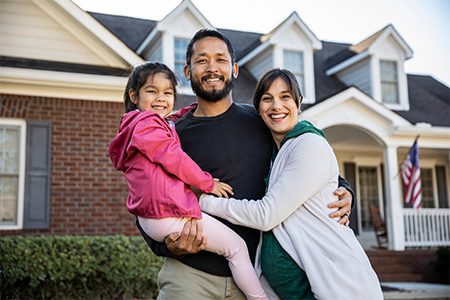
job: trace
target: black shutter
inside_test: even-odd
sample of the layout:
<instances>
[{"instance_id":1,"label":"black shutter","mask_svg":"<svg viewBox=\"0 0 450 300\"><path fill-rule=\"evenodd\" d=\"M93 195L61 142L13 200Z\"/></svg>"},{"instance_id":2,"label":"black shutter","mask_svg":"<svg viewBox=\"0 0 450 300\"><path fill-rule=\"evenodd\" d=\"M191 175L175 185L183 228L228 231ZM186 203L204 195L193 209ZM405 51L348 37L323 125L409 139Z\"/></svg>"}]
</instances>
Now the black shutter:
<instances>
[{"instance_id":1,"label":"black shutter","mask_svg":"<svg viewBox=\"0 0 450 300\"><path fill-rule=\"evenodd\" d=\"M344 166L345 178L349 183L355 192L355 196L356 194L356 175L355 177L356 165L353 163L344 163ZM355 207L356 209L357 204L356 199L353 199L355 202L354 206L350 215L350 227L354 232L355 234L359 234L358 225L357 213Z\"/></svg>"},{"instance_id":2,"label":"black shutter","mask_svg":"<svg viewBox=\"0 0 450 300\"><path fill-rule=\"evenodd\" d=\"M447 186L446 181L447 183L445 168L444 166L436 166L436 170L437 188L438 192L439 208L447 208L449 207L447 191Z\"/></svg>"},{"instance_id":3,"label":"black shutter","mask_svg":"<svg viewBox=\"0 0 450 300\"><path fill-rule=\"evenodd\" d=\"M24 213L24 229L49 229L50 182L51 164L51 122L37 121L27 121L27 128L26 166Z\"/></svg>"}]
</instances>

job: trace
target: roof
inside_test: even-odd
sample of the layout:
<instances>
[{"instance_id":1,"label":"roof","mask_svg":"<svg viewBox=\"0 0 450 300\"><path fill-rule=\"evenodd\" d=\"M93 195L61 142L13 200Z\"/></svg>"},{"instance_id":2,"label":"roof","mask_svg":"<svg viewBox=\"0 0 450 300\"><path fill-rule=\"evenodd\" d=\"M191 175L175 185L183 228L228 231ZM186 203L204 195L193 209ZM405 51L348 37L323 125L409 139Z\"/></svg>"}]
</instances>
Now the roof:
<instances>
[{"instance_id":1,"label":"roof","mask_svg":"<svg viewBox=\"0 0 450 300\"><path fill-rule=\"evenodd\" d=\"M450 127L450 88L430 76L416 75L407 75L410 107L410 111L393 111L414 124L422 122L428 123L434 126L441 126ZM336 77L326 75L325 71L331 67L367 49L389 25L353 47L350 43L342 43L322 41L323 48L314 53L314 59L316 103L302 105L303 111L349 88ZM120 39L135 51L139 45L152 29L156 23L156 21L138 19L129 17L117 16L94 13L89 13ZM260 39L264 34L226 29L217 29L228 37L235 48L237 61L261 43ZM236 85L233 91L233 99L240 103L252 103L253 91L257 81L245 68L241 68L239 76L236 80ZM183 96L180 102L176 104L176 108L185 106L195 101L195 96Z\"/></svg>"},{"instance_id":2,"label":"roof","mask_svg":"<svg viewBox=\"0 0 450 300\"><path fill-rule=\"evenodd\" d=\"M225 35L230 41L235 49L236 61L238 61L253 49L261 43L260 38L264 35L259 33L239 31L235 30L223 29L218 29L221 33Z\"/></svg>"},{"instance_id":3,"label":"roof","mask_svg":"<svg viewBox=\"0 0 450 300\"><path fill-rule=\"evenodd\" d=\"M152 29L156 22L157 21L141 19L130 17L113 15L101 14L102 13L87 12L118 38L124 42L128 47L134 51L136 51L139 46Z\"/></svg>"},{"instance_id":4,"label":"roof","mask_svg":"<svg viewBox=\"0 0 450 300\"><path fill-rule=\"evenodd\" d=\"M78 64L61 62L42 60L27 59L23 58L0 56L0 66L5 67L11 67L23 69L43 70L50 71L55 71L72 73L91 74L95 75L118 76L124 77L129 75L127 69L116 68L112 67L99 66L83 64Z\"/></svg>"},{"instance_id":5,"label":"roof","mask_svg":"<svg viewBox=\"0 0 450 300\"><path fill-rule=\"evenodd\" d=\"M433 126L437 126L450 127L450 88L436 80L432 76L424 75L413 75L407 74L408 84L410 111L395 111L396 113L415 124L422 122L431 124Z\"/></svg>"}]
</instances>

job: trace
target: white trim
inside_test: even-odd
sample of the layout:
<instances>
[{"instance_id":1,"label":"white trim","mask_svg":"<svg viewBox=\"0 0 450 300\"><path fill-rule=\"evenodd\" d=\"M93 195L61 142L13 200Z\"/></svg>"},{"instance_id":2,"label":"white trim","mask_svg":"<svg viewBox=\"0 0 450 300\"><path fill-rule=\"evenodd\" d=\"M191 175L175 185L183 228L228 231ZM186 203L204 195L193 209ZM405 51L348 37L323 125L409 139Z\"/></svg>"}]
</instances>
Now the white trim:
<instances>
[{"instance_id":1,"label":"white trim","mask_svg":"<svg viewBox=\"0 0 450 300\"><path fill-rule=\"evenodd\" d=\"M207 20L193 3L189 0L183 0L174 10L164 17L161 21L157 22L152 30L139 46L136 52L139 56L142 54L151 42L158 32L168 32L171 30L168 25L181 14L186 10L190 12L202 28L214 28L211 23ZM166 51L163 47L164 53Z\"/></svg>"},{"instance_id":2,"label":"white trim","mask_svg":"<svg viewBox=\"0 0 450 300\"><path fill-rule=\"evenodd\" d=\"M369 52L370 51L366 50L362 52L330 68L326 70L326 76L330 76L354 64L370 56Z\"/></svg>"},{"instance_id":3,"label":"white trim","mask_svg":"<svg viewBox=\"0 0 450 300\"><path fill-rule=\"evenodd\" d=\"M12 126L19 127L20 134L19 141L19 174L18 181L17 206L16 217L17 223L14 225L0 225L0 230L18 230L23 228L24 202L25 187L26 153L26 121L21 119L0 118L0 126Z\"/></svg>"},{"instance_id":4,"label":"white trim","mask_svg":"<svg viewBox=\"0 0 450 300\"><path fill-rule=\"evenodd\" d=\"M85 74L52 71L23 69L6 67L0 67L0 91L3 93L40 96L92 100L119 102L123 101L122 96L127 81L126 77Z\"/></svg>"}]
</instances>

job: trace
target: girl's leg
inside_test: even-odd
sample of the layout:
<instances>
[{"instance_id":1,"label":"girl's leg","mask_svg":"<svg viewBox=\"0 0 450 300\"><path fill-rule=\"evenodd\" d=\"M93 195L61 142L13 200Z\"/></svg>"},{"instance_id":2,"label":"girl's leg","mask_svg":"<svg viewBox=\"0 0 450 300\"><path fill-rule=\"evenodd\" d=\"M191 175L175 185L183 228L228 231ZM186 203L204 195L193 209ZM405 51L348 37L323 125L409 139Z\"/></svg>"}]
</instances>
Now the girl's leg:
<instances>
[{"instance_id":1,"label":"girl's leg","mask_svg":"<svg viewBox=\"0 0 450 300\"><path fill-rule=\"evenodd\" d=\"M181 217L177 218L173 217L171 218L155 219L151 219L142 217L138 217L139 223L146 234L156 241L160 242L164 242L165 238L172 233L177 232L181 232L185 224L191 218L183 218Z\"/></svg>"},{"instance_id":2,"label":"girl's leg","mask_svg":"<svg viewBox=\"0 0 450 300\"><path fill-rule=\"evenodd\" d=\"M234 279L236 283L248 299L269 299L263 289L257 277L254 269L251 263L246 244L243 239L232 230L221 222L202 212L203 217L201 221L203 226L203 232L207 239L207 244L205 250L216 253L225 257L228 261Z\"/></svg>"}]
</instances>

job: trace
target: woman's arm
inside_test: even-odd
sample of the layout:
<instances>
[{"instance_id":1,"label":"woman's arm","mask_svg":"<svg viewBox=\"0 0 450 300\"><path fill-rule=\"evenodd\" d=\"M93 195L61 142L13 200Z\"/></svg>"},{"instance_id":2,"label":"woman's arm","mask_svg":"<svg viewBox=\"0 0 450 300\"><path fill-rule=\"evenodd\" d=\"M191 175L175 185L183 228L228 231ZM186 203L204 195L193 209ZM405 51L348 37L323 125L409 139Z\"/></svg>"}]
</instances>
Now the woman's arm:
<instances>
[{"instance_id":1,"label":"woman's arm","mask_svg":"<svg viewBox=\"0 0 450 300\"><path fill-rule=\"evenodd\" d=\"M323 138L313 134L305 134L292 141L296 144L288 155L288 161L277 179L269 188L264 198L258 201L252 200L242 200L219 198L205 195L200 198L200 204L203 211L227 220L235 224L254 228L267 231L278 225L286 219L306 201L319 191L329 180L332 163L335 163L334 156L327 143ZM274 165L272 170L272 174L278 166Z\"/></svg>"}]
</instances>

